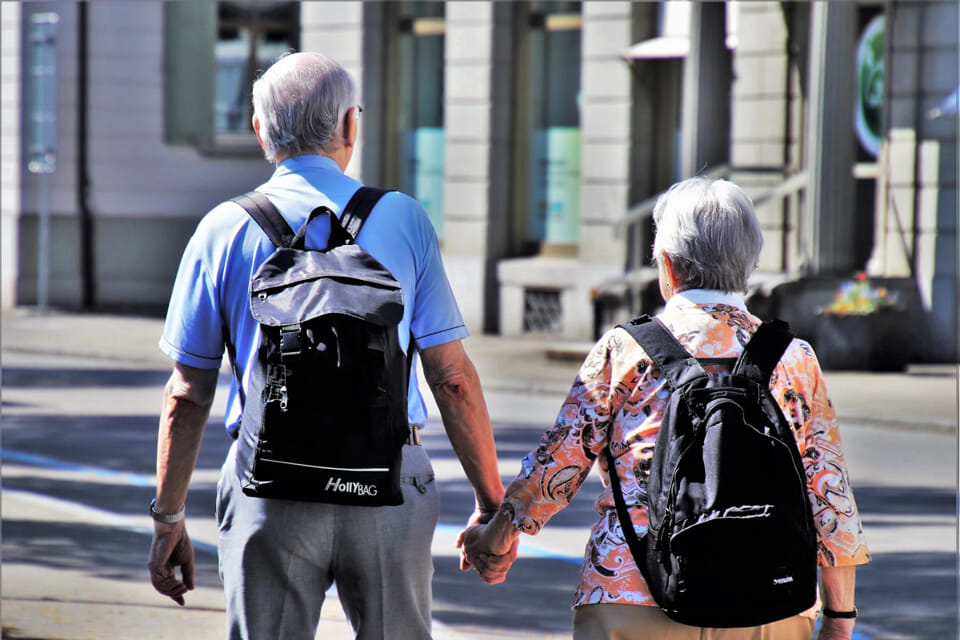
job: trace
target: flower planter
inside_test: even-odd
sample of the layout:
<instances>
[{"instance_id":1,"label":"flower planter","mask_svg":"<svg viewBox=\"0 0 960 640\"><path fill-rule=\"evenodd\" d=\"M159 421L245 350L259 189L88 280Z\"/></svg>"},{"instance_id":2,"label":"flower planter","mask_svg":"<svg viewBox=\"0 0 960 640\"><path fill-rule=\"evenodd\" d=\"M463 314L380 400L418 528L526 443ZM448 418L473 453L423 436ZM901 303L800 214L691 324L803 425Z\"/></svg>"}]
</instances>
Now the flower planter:
<instances>
[{"instance_id":1,"label":"flower planter","mask_svg":"<svg viewBox=\"0 0 960 640\"><path fill-rule=\"evenodd\" d=\"M910 350L907 311L894 309L883 309L872 313L860 315L842 315L823 313L817 317L815 349L822 368L828 370L901 371L905 368Z\"/></svg>"}]
</instances>

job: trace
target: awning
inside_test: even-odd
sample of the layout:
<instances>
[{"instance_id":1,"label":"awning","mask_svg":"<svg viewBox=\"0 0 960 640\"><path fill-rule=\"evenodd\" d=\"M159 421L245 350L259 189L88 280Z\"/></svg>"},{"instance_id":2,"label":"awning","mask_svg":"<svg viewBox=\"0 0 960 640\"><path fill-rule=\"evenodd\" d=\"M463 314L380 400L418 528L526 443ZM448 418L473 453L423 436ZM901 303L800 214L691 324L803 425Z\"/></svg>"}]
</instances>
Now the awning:
<instances>
[{"instance_id":1,"label":"awning","mask_svg":"<svg viewBox=\"0 0 960 640\"><path fill-rule=\"evenodd\" d=\"M634 44L623 53L622 57L629 60L648 59L663 59L684 58L689 52L690 45L688 36L660 36Z\"/></svg>"}]
</instances>

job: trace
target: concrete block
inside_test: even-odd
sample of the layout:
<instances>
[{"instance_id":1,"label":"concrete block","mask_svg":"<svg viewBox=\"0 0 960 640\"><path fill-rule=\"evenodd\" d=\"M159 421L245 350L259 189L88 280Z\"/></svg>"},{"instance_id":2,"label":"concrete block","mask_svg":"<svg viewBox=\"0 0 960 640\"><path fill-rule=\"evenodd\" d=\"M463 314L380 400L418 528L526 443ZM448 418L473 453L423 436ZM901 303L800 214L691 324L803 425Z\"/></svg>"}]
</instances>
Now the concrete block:
<instances>
[{"instance_id":1,"label":"concrete block","mask_svg":"<svg viewBox=\"0 0 960 640\"><path fill-rule=\"evenodd\" d=\"M629 180L629 147L626 140L614 142L582 142L581 174L584 181L592 179L601 180Z\"/></svg>"},{"instance_id":2,"label":"concrete block","mask_svg":"<svg viewBox=\"0 0 960 640\"><path fill-rule=\"evenodd\" d=\"M517 284L501 284L499 289L500 299L500 331L503 336L523 336L524 294L524 288Z\"/></svg>"},{"instance_id":3,"label":"concrete block","mask_svg":"<svg viewBox=\"0 0 960 640\"><path fill-rule=\"evenodd\" d=\"M784 97L773 97L771 98L756 98L740 100L733 105L733 111L731 115L731 135L734 140L782 140L786 130L786 113L787 103Z\"/></svg>"},{"instance_id":4,"label":"concrete block","mask_svg":"<svg viewBox=\"0 0 960 640\"><path fill-rule=\"evenodd\" d=\"M740 2L737 6L738 11L736 28L738 36L737 53L753 53L763 51L783 51L787 38L787 27L784 16L779 4L775 3Z\"/></svg>"},{"instance_id":5,"label":"concrete block","mask_svg":"<svg viewBox=\"0 0 960 640\"><path fill-rule=\"evenodd\" d=\"M490 79L491 69L489 64L483 63L458 63L445 65L445 76L446 96L447 100L456 100L471 99L489 101L490 97Z\"/></svg>"},{"instance_id":6,"label":"concrete block","mask_svg":"<svg viewBox=\"0 0 960 640\"><path fill-rule=\"evenodd\" d=\"M886 238L884 254L885 256L885 263L884 274L888 276L909 276L911 271L910 263L902 241L896 229L891 229ZM909 246L911 240L909 237L905 239Z\"/></svg>"},{"instance_id":7,"label":"concrete block","mask_svg":"<svg viewBox=\"0 0 960 640\"><path fill-rule=\"evenodd\" d=\"M487 139L491 133L490 126L491 104L485 101L471 102L448 102L444 106L444 120L445 132L448 140L457 138L470 139Z\"/></svg>"},{"instance_id":8,"label":"concrete block","mask_svg":"<svg viewBox=\"0 0 960 640\"><path fill-rule=\"evenodd\" d=\"M625 101L604 102L597 102L585 103L581 111L581 133L584 140L594 137L601 138L627 140L631 133L631 108L629 103Z\"/></svg>"},{"instance_id":9,"label":"concrete block","mask_svg":"<svg viewBox=\"0 0 960 640\"><path fill-rule=\"evenodd\" d=\"M482 333L484 312L483 305L485 280L484 267L485 259L479 258L449 255L444 253L444 265L446 273L466 326L474 335Z\"/></svg>"},{"instance_id":10,"label":"concrete block","mask_svg":"<svg viewBox=\"0 0 960 640\"><path fill-rule=\"evenodd\" d=\"M733 89L734 98L769 97L776 97L783 96L787 85L788 60L785 51L772 51L757 55L738 54L733 57L734 74Z\"/></svg>"},{"instance_id":11,"label":"concrete block","mask_svg":"<svg viewBox=\"0 0 960 640\"><path fill-rule=\"evenodd\" d=\"M889 101L890 109L890 126L896 128L911 129L915 126L916 118L917 104L915 96L895 96Z\"/></svg>"},{"instance_id":12,"label":"concrete block","mask_svg":"<svg viewBox=\"0 0 960 640\"><path fill-rule=\"evenodd\" d=\"M956 47L958 43L958 24L960 24L960 5L953 1L945 2L924 2L923 17L922 41L925 46L935 46L952 47L956 58ZM952 78L956 82L956 73Z\"/></svg>"},{"instance_id":13,"label":"concrete block","mask_svg":"<svg viewBox=\"0 0 960 640\"><path fill-rule=\"evenodd\" d=\"M583 60L581 67L581 93L585 100L602 97L612 99L630 100L632 81L629 68L623 60Z\"/></svg>"},{"instance_id":14,"label":"concrete block","mask_svg":"<svg viewBox=\"0 0 960 640\"><path fill-rule=\"evenodd\" d=\"M583 17L585 21L594 18L619 18L625 21L629 21L631 17L632 3L623 1L592 1L583 3L582 8Z\"/></svg>"},{"instance_id":15,"label":"concrete block","mask_svg":"<svg viewBox=\"0 0 960 640\"><path fill-rule=\"evenodd\" d=\"M780 271L783 264L783 247L784 231L780 228L772 228L764 226L763 233L764 243L759 260L759 265L758 269L761 271Z\"/></svg>"},{"instance_id":16,"label":"concrete block","mask_svg":"<svg viewBox=\"0 0 960 640\"><path fill-rule=\"evenodd\" d=\"M782 143L774 141L749 141L736 138L731 145L730 159L733 166L778 166L783 164L784 156L784 151Z\"/></svg>"},{"instance_id":17,"label":"concrete block","mask_svg":"<svg viewBox=\"0 0 960 640\"><path fill-rule=\"evenodd\" d=\"M934 94L938 102L949 95L957 87L958 77L960 73L960 59L958 59L957 40L956 34L954 43L946 48L924 51L920 73L920 86L923 94ZM953 28L957 28L956 22Z\"/></svg>"},{"instance_id":18,"label":"concrete block","mask_svg":"<svg viewBox=\"0 0 960 640\"><path fill-rule=\"evenodd\" d=\"M614 59L625 65L619 57L632 43L630 19L618 20L597 20L585 19L582 26L581 55L582 59Z\"/></svg>"},{"instance_id":19,"label":"concrete block","mask_svg":"<svg viewBox=\"0 0 960 640\"><path fill-rule=\"evenodd\" d=\"M484 140L475 142L454 140L447 139L446 148L445 171L447 178L453 180L464 178L486 180L488 173L488 163L490 147Z\"/></svg>"},{"instance_id":20,"label":"concrete block","mask_svg":"<svg viewBox=\"0 0 960 640\"><path fill-rule=\"evenodd\" d=\"M918 47L920 42L917 37L922 37L920 30L920 3L902 3L897 5L895 18L886 26L887 34L892 34L892 41L895 48L906 48L910 49Z\"/></svg>"},{"instance_id":21,"label":"concrete block","mask_svg":"<svg viewBox=\"0 0 960 640\"><path fill-rule=\"evenodd\" d=\"M598 182L586 180L581 183L580 194L580 201L581 219L582 223L605 224L612 224L624 218L629 207L628 199L629 187L627 180L620 182Z\"/></svg>"},{"instance_id":22,"label":"concrete block","mask_svg":"<svg viewBox=\"0 0 960 640\"><path fill-rule=\"evenodd\" d=\"M890 71L884 75L884 82L890 82L892 93L900 95L917 93L920 79L917 74L920 52L915 49L896 49L890 61Z\"/></svg>"},{"instance_id":23,"label":"concrete block","mask_svg":"<svg viewBox=\"0 0 960 640\"><path fill-rule=\"evenodd\" d=\"M626 262L626 244L623 237L615 234L615 228L612 224L594 223L581 221L579 248L579 256L581 261L606 266L622 271L623 267Z\"/></svg>"},{"instance_id":24,"label":"concrete block","mask_svg":"<svg viewBox=\"0 0 960 640\"><path fill-rule=\"evenodd\" d=\"M328 27L336 25L340 26L347 25L360 25L363 20L363 3L347 1L332 1L328 2L311 2L301 3L301 25L310 26L324 25Z\"/></svg>"},{"instance_id":25,"label":"concrete block","mask_svg":"<svg viewBox=\"0 0 960 640\"><path fill-rule=\"evenodd\" d=\"M443 256L450 256L478 258L482 258L486 255L487 219L476 219L452 218L448 216L445 220L443 246Z\"/></svg>"},{"instance_id":26,"label":"concrete block","mask_svg":"<svg viewBox=\"0 0 960 640\"><path fill-rule=\"evenodd\" d=\"M933 140L922 140L919 145L917 156L919 164L918 171L920 184L926 186L939 184L940 179L939 161L941 156L940 153L940 145L939 141Z\"/></svg>"},{"instance_id":27,"label":"concrete block","mask_svg":"<svg viewBox=\"0 0 960 640\"><path fill-rule=\"evenodd\" d=\"M916 218L916 228L919 234L930 233L936 233L939 228L940 217L939 198L941 190L936 184L931 186L921 187L917 196L918 204L918 208Z\"/></svg>"},{"instance_id":28,"label":"concrete block","mask_svg":"<svg viewBox=\"0 0 960 640\"><path fill-rule=\"evenodd\" d=\"M465 61L487 62L491 59L493 30L492 24L460 23L451 24L448 19L445 37L445 53L447 64Z\"/></svg>"},{"instance_id":29,"label":"concrete block","mask_svg":"<svg viewBox=\"0 0 960 640\"><path fill-rule=\"evenodd\" d=\"M904 186L890 186L888 189L888 206L890 210L890 217L888 221L891 228L895 228L896 223L896 215L899 214L900 221L904 229L909 229L914 218L915 200L915 193L912 184Z\"/></svg>"},{"instance_id":30,"label":"concrete block","mask_svg":"<svg viewBox=\"0 0 960 640\"><path fill-rule=\"evenodd\" d=\"M447 177L445 191L446 221L457 219L464 220L487 218L488 213L488 183L484 181L469 181Z\"/></svg>"},{"instance_id":31,"label":"concrete block","mask_svg":"<svg viewBox=\"0 0 960 640\"><path fill-rule=\"evenodd\" d=\"M887 137L889 148L889 165L888 176L892 185L913 184L917 149L916 144L916 133L911 129L899 128L890 130Z\"/></svg>"},{"instance_id":32,"label":"concrete block","mask_svg":"<svg viewBox=\"0 0 960 640\"><path fill-rule=\"evenodd\" d=\"M488 23L492 21L493 17L493 9L492 2L486 1L474 1L470 2L448 2L445 6L445 18L448 28L452 25L457 25L461 23Z\"/></svg>"}]
</instances>

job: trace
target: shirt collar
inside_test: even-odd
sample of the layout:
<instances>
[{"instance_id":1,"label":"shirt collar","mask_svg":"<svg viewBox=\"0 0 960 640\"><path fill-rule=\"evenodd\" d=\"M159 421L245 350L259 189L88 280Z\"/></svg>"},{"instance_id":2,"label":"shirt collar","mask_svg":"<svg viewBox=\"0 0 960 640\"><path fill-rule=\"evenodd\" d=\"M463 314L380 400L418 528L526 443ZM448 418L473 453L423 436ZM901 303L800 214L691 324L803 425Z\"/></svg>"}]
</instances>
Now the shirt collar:
<instances>
[{"instance_id":1,"label":"shirt collar","mask_svg":"<svg viewBox=\"0 0 960 640\"><path fill-rule=\"evenodd\" d=\"M722 304L735 307L745 311L747 310L743 294L738 292L726 292L718 290L694 289L688 289L676 293L666 302L665 311L670 311L684 304L689 304L701 306Z\"/></svg>"},{"instance_id":2,"label":"shirt collar","mask_svg":"<svg viewBox=\"0 0 960 640\"><path fill-rule=\"evenodd\" d=\"M276 168L276 175L282 175L292 173L297 173L311 169L320 169L331 170L342 173L339 167L334 159L324 155L318 154L305 154L288 158L282 161Z\"/></svg>"}]
</instances>

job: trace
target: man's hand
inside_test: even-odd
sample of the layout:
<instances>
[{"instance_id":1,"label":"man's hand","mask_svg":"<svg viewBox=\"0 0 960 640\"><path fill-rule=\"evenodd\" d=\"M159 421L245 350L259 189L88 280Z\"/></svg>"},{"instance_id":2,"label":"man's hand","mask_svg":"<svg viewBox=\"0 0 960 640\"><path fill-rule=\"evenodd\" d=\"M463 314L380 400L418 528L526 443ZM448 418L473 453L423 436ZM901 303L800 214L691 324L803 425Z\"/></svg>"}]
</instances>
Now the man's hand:
<instances>
[{"instance_id":1,"label":"man's hand","mask_svg":"<svg viewBox=\"0 0 960 640\"><path fill-rule=\"evenodd\" d=\"M153 586L161 594L169 597L182 607L185 603L183 595L194 588L194 551L185 526L185 520L179 522L171 525L159 523L155 523L154 534L148 565ZM178 579L176 573L177 566L181 569L182 581Z\"/></svg>"},{"instance_id":2,"label":"man's hand","mask_svg":"<svg viewBox=\"0 0 960 640\"><path fill-rule=\"evenodd\" d=\"M850 640L855 624L855 620L851 619L841 619L829 618L823 615L820 633L817 640Z\"/></svg>"},{"instance_id":3,"label":"man's hand","mask_svg":"<svg viewBox=\"0 0 960 640\"><path fill-rule=\"evenodd\" d=\"M491 525L485 524L477 524L467 528L458 536L457 546L462 549L462 556L466 559L461 561L461 570L468 571L471 567L475 568L483 581L489 584L497 584L504 581L509 570L516 559L518 551L518 540L514 539L505 545L497 541L491 533Z\"/></svg>"}]
</instances>

